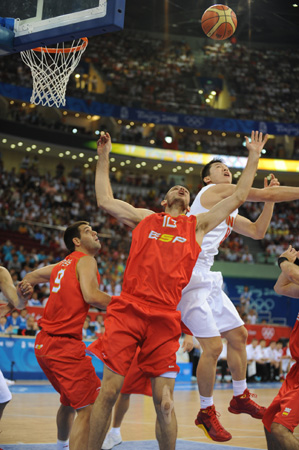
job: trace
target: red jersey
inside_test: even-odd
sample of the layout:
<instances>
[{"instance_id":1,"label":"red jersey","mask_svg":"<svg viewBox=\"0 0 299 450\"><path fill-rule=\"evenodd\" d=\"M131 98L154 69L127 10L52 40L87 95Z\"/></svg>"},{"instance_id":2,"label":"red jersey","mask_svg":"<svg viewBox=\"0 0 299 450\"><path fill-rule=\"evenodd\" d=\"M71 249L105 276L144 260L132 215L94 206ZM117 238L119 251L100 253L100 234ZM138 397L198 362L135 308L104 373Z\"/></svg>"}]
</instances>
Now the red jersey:
<instances>
[{"instance_id":1,"label":"red jersey","mask_svg":"<svg viewBox=\"0 0 299 450\"><path fill-rule=\"evenodd\" d=\"M67 335L82 340L82 333L83 325L89 309L89 305L84 300L76 272L76 266L80 258L86 256L84 252L75 251L69 255L55 266L52 271L50 279L50 295L46 305L43 317L40 319L39 324L42 329L48 333L54 335ZM100 284L100 276L98 272L98 281Z\"/></svg>"},{"instance_id":2,"label":"red jersey","mask_svg":"<svg viewBox=\"0 0 299 450\"><path fill-rule=\"evenodd\" d=\"M140 222L133 231L131 247L125 270L121 296L125 298L128 295L141 300L175 310L181 298L182 289L188 284L196 261L201 250L196 240L196 217L181 215L175 218L165 213L157 213L148 216Z\"/></svg>"},{"instance_id":3,"label":"red jersey","mask_svg":"<svg viewBox=\"0 0 299 450\"><path fill-rule=\"evenodd\" d=\"M296 360L296 362L299 362L299 314L298 314L295 325L294 325L290 338L289 342L289 346L292 357L292 358Z\"/></svg>"}]
</instances>

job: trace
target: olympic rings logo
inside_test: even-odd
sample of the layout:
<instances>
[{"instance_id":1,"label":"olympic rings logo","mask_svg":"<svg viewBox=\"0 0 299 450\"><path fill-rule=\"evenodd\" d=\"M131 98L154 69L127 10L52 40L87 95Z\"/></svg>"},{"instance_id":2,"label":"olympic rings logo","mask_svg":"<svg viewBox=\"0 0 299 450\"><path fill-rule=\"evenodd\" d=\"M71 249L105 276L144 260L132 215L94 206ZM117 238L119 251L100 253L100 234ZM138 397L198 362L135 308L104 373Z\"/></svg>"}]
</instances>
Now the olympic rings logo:
<instances>
[{"instance_id":1,"label":"olympic rings logo","mask_svg":"<svg viewBox=\"0 0 299 450\"><path fill-rule=\"evenodd\" d=\"M184 122L190 127L196 128L200 128L204 125L205 121L205 118L198 117L192 116L187 116L184 118Z\"/></svg>"},{"instance_id":2,"label":"olympic rings logo","mask_svg":"<svg viewBox=\"0 0 299 450\"><path fill-rule=\"evenodd\" d=\"M275 334L275 329L272 327L263 327L261 331L262 337L266 340L271 340L272 338Z\"/></svg>"}]
</instances>

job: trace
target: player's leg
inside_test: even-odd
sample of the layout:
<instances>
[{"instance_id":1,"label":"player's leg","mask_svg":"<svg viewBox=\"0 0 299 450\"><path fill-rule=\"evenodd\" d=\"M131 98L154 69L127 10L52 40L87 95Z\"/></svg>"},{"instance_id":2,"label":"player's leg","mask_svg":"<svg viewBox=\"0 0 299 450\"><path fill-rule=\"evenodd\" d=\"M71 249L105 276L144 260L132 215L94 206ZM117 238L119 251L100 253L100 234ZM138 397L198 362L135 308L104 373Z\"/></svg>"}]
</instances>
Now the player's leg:
<instances>
[{"instance_id":1,"label":"player's leg","mask_svg":"<svg viewBox=\"0 0 299 450\"><path fill-rule=\"evenodd\" d=\"M213 392L215 381L217 364L218 358L222 350L222 342L220 336L214 336L216 337L204 338L197 338L200 344L203 351L200 357L197 368L197 377L198 385L200 396L204 397L209 398L213 396ZM211 406L213 402L210 404L201 404L201 407Z\"/></svg>"},{"instance_id":2,"label":"player's leg","mask_svg":"<svg viewBox=\"0 0 299 450\"><path fill-rule=\"evenodd\" d=\"M227 357L228 365L232 375L233 389L234 396L230 403L229 411L236 414L242 413L246 413L257 419L262 419L265 412L266 408L259 405L250 398L256 395L251 394L247 388L246 376L247 358L246 349L247 331L243 325L239 327L235 328L228 331L222 332L222 336L226 338L228 343L227 346Z\"/></svg>"},{"instance_id":3,"label":"player's leg","mask_svg":"<svg viewBox=\"0 0 299 450\"><path fill-rule=\"evenodd\" d=\"M278 423L273 422L271 426L271 434L275 439L278 445L275 447L273 447L273 450L299 450L299 441L288 428Z\"/></svg>"},{"instance_id":4,"label":"player's leg","mask_svg":"<svg viewBox=\"0 0 299 450\"><path fill-rule=\"evenodd\" d=\"M222 336L227 339L227 360L228 364L232 377L232 379L238 381L246 379L247 360L246 347L246 343L248 334L246 329L243 325L239 327L222 333Z\"/></svg>"},{"instance_id":5,"label":"player's leg","mask_svg":"<svg viewBox=\"0 0 299 450\"><path fill-rule=\"evenodd\" d=\"M198 428L202 429L206 436L214 441L223 442L230 440L232 437L230 433L224 429L219 421L217 412L214 405L213 392L216 374L217 361L222 349L222 342L220 336L208 338L197 338L201 346L203 351L200 358L197 369L197 376L201 408L197 415L195 423Z\"/></svg>"},{"instance_id":6,"label":"player's leg","mask_svg":"<svg viewBox=\"0 0 299 450\"><path fill-rule=\"evenodd\" d=\"M268 450L283 450L283 449L277 441L275 436L264 427L265 435L267 443L267 446Z\"/></svg>"},{"instance_id":7,"label":"player's leg","mask_svg":"<svg viewBox=\"0 0 299 450\"><path fill-rule=\"evenodd\" d=\"M89 450L98 450L102 445L106 435L110 422L112 409L117 400L120 391L124 381L124 377L123 376L111 371L106 365L104 367L102 386L99 394L94 404L90 420L89 446L88 447Z\"/></svg>"},{"instance_id":8,"label":"player's leg","mask_svg":"<svg viewBox=\"0 0 299 450\"><path fill-rule=\"evenodd\" d=\"M62 448L68 448L68 442L75 417L76 413L74 409L70 406L65 406L61 404L58 410L56 418L57 430L57 449Z\"/></svg>"},{"instance_id":9,"label":"player's leg","mask_svg":"<svg viewBox=\"0 0 299 450\"><path fill-rule=\"evenodd\" d=\"M6 406L12 398L11 392L10 391L8 387L5 379L1 370L0 371L0 420L1 420L3 413L4 410Z\"/></svg>"},{"instance_id":10,"label":"player's leg","mask_svg":"<svg viewBox=\"0 0 299 450\"><path fill-rule=\"evenodd\" d=\"M73 426L71 430L70 439L70 450L87 450L88 446L88 442L90 425L90 418L93 405L88 405L87 407L81 408L76 411L77 413Z\"/></svg>"},{"instance_id":11,"label":"player's leg","mask_svg":"<svg viewBox=\"0 0 299 450\"><path fill-rule=\"evenodd\" d=\"M122 442L122 436L121 438L120 428L124 417L129 408L130 400L130 394L124 394L120 393L115 405L113 412L112 427L106 437L102 445L102 450L106 450L111 449Z\"/></svg>"},{"instance_id":12,"label":"player's leg","mask_svg":"<svg viewBox=\"0 0 299 450\"><path fill-rule=\"evenodd\" d=\"M156 377L151 379L152 383L153 400L157 415L156 426L156 435L159 445L159 450L174 450L175 448L177 433L177 422L174 409L173 393L175 381L175 378Z\"/></svg>"},{"instance_id":13,"label":"player's leg","mask_svg":"<svg viewBox=\"0 0 299 450\"><path fill-rule=\"evenodd\" d=\"M197 337L203 351L199 360L196 373L200 398L201 408L197 415L195 422L196 426L202 429L208 438L221 442L231 440L231 434L224 429L219 421L217 412L216 412L213 399L213 391L216 375L217 361L222 349L222 343L219 331L213 316L212 310L209 304L208 300L215 292L221 296L221 275L214 281L214 275L207 271L204 272L202 271L194 271L189 285L185 289L178 309L181 311L183 323L189 328L193 335Z\"/></svg>"},{"instance_id":14,"label":"player's leg","mask_svg":"<svg viewBox=\"0 0 299 450\"><path fill-rule=\"evenodd\" d=\"M6 406L9 402L9 401L1 403L0 404L0 420L1 420L3 413L4 410Z\"/></svg>"}]
</instances>

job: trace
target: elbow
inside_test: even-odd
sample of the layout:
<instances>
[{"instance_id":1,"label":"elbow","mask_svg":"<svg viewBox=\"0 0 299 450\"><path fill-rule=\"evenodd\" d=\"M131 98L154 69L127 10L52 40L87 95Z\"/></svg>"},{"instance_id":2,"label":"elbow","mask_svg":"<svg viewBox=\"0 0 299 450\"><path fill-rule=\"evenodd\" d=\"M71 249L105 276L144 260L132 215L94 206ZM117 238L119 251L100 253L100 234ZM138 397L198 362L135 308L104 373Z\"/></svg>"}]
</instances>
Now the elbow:
<instances>
[{"instance_id":1,"label":"elbow","mask_svg":"<svg viewBox=\"0 0 299 450\"><path fill-rule=\"evenodd\" d=\"M274 288L273 288L275 292L279 295L284 295L283 290L281 287L276 284L275 284Z\"/></svg>"},{"instance_id":2,"label":"elbow","mask_svg":"<svg viewBox=\"0 0 299 450\"><path fill-rule=\"evenodd\" d=\"M262 240L265 236L265 232L256 231L254 235L251 237L255 240Z\"/></svg>"},{"instance_id":3,"label":"elbow","mask_svg":"<svg viewBox=\"0 0 299 450\"><path fill-rule=\"evenodd\" d=\"M246 191L240 190L239 191L237 190L234 195L235 195L236 202L237 204L236 208L242 205L247 199L248 193L246 189Z\"/></svg>"}]
</instances>

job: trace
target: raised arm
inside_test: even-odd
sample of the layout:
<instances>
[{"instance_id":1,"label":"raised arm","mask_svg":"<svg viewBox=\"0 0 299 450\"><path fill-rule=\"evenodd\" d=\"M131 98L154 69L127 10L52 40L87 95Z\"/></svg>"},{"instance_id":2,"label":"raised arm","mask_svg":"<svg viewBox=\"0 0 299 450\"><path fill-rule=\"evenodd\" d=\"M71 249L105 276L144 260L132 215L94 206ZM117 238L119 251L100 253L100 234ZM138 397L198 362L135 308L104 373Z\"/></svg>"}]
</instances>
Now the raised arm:
<instances>
[{"instance_id":1,"label":"raised arm","mask_svg":"<svg viewBox=\"0 0 299 450\"><path fill-rule=\"evenodd\" d=\"M104 292L100 291L97 278L97 266L95 258L87 255L79 259L77 266L77 272L81 290L85 302L95 307L100 308L104 308L110 303L111 299L110 295Z\"/></svg>"},{"instance_id":2,"label":"raised arm","mask_svg":"<svg viewBox=\"0 0 299 450\"><path fill-rule=\"evenodd\" d=\"M293 263L299 256L299 252L295 250L292 246L289 246L288 250L280 255L280 258L287 258L280 263L281 273L274 287L275 292L282 295L295 298L299 298L299 266Z\"/></svg>"},{"instance_id":3,"label":"raised arm","mask_svg":"<svg viewBox=\"0 0 299 450\"><path fill-rule=\"evenodd\" d=\"M269 202L264 204L263 211L255 222L253 222L243 216L237 215L233 228L234 231L238 233L252 238L253 239L263 239L270 224L273 213L274 206L274 202ZM264 188L271 188L280 184L276 177L271 173L271 179L269 185L266 176L264 179Z\"/></svg>"},{"instance_id":4,"label":"raised arm","mask_svg":"<svg viewBox=\"0 0 299 450\"><path fill-rule=\"evenodd\" d=\"M251 144L246 136L247 145L246 145L249 152L249 155L246 166L238 182L235 192L229 197L216 204L209 212L197 215L197 240L200 245L205 234L206 234L218 225L229 216L229 214L241 205L246 199L254 178L257 168L260 153L268 139L268 134L263 138L262 133L252 131L251 136Z\"/></svg>"},{"instance_id":5,"label":"raised arm","mask_svg":"<svg viewBox=\"0 0 299 450\"><path fill-rule=\"evenodd\" d=\"M109 177L109 154L111 150L111 139L109 133L102 134L97 144L97 152L99 157L96 168L95 186L97 202L98 206L113 216L118 220L123 223L134 228L143 218L153 213L153 211L134 207L128 203L114 198Z\"/></svg>"}]
</instances>

